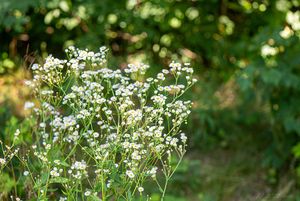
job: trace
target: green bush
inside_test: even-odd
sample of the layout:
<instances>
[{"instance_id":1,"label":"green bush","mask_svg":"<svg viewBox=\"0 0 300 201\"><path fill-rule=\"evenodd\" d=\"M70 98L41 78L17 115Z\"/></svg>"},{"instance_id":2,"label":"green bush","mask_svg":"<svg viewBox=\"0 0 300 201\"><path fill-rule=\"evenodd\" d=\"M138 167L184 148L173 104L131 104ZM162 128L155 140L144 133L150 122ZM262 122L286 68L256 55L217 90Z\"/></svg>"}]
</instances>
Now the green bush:
<instances>
[{"instance_id":1,"label":"green bush","mask_svg":"<svg viewBox=\"0 0 300 201\"><path fill-rule=\"evenodd\" d=\"M300 115L299 103L300 63L299 0L241 0L237 1L227 0L222 1L212 0L208 1L202 0L189 1L175 0L123 0L119 1L73 0L26 0L22 0L0 1L0 51L2 56L0 60L0 74L16 71L17 57L24 57L28 65L39 55L46 56L49 52L61 55L64 47L72 45L94 49L100 45L108 45L116 59L110 61L111 65L126 63L129 55L136 60L145 61L153 66L149 73L154 74L160 70L161 63L165 64L174 59L190 62L197 67L196 72L200 81L187 96L195 101L194 114L190 119L193 123L186 127L187 133L193 133L190 146L193 151L217 147L229 148L244 135L253 135L254 139L251 146L257 145L263 156L262 164L277 172L284 172L290 164L300 177L299 155Z\"/></svg>"}]
</instances>

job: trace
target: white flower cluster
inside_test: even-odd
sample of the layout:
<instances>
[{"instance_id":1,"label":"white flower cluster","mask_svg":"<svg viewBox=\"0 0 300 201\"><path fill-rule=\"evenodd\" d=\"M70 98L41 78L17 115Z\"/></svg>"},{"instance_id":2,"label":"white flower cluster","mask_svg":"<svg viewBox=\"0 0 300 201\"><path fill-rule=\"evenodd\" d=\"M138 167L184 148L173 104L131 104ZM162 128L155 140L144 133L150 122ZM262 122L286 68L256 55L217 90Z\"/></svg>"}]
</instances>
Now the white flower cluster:
<instances>
[{"instance_id":1,"label":"white flower cluster","mask_svg":"<svg viewBox=\"0 0 300 201\"><path fill-rule=\"evenodd\" d=\"M95 67L102 64L106 63L106 53L108 50L107 48L103 46L99 48L99 52L96 53L92 51L87 50L83 50L73 47L75 46L69 46L65 51L69 57L70 59L67 64L67 65L71 67L71 69L82 69L86 66L83 64L87 62L85 61L89 61L91 62L90 64ZM79 67L78 65L75 65L80 63L80 61L83 61L82 65L79 65L83 67Z\"/></svg>"},{"instance_id":2,"label":"white flower cluster","mask_svg":"<svg viewBox=\"0 0 300 201\"><path fill-rule=\"evenodd\" d=\"M262 46L261 49L261 56L263 57L274 56L278 54L279 50L277 47L274 47L267 44L266 44Z\"/></svg>"},{"instance_id":3,"label":"white flower cluster","mask_svg":"<svg viewBox=\"0 0 300 201\"><path fill-rule=\"evenodd\" d=\"M33 82L37 83L40 81L42 81L51 84L60 84L63 79L62 71L64 67L67 62L67 60L62 60L55 58L51 55L46 58L45 64L41 66L37 64L32 65L32 69L35 73L34 77Z\"/></svg>"},{"instance_id":4,"label":"white flower cluster","mask_svg":"<svg viewBox=\"0 0 300 201\"><path fill-rule=\"evenodd\" d=\"M143 78L149 66L144 64L134 65L130 64L123 71L106 68L106 55L107 49L103 46L97 53L87 50L81 50L70 46L66 51L68 60L60 60L49 56L43 65L33 65L34 78L28 85L39 89L35 90L41 102L41 107L34 109L39 118L36 134L37 143L34 147L34 154L43 165L44 169L48 170L53 182L64 181L64 191L66 197L73 195L72 191L80 186L90 190L82 193L86 196L100 193L105 201L105 195L113 196L117 200L123 198L138 191L141 195L144 191L143 183L152 178L160 185L155 175L159 172L163 173L167 182L174 172L177 166L173 166L175 159L180 162L185 152L187 137L181 132L180 127L187 119L192 105L191 101L181 99L182 95L196 82L192 75L194 71L188 63L184 64L172 62L169 69L165 69L153 78L135 80L134 77L139 76ZM34 104L26 103L25 108L33 108ZM43 195L47 195L47 189L42 185ZM63 162L52 165L54 160ZM117 190L118 186L122 186L122 190ZM100 191L97 186L102 186ZM170 80L176 80L171 84Z\"/></svg>"},{"instance_id":5,"label":"white flower cluster","mask_svg":"<svg viewBox=\"0 0 300 201\"><path fill-rule=\"evenodd\" d=\"M294 35L296 35L298 38L300 35L299 36L300 30L300 11L292 12L293 11L288 11L286 14L286 22L287 22L283 29L283 30L280 31L279 34L283 39L288 39Z\"/></svg>"},{"instance_id":6,"label":"white flower cluster","mask_svg":"<svg viewBox=\"0 0 300 201\"><path fill-rule=\"evenodd\" d=\"M85 161L75 161L77 162L73 163L70 170L68 170L68 172L73 178L78 179L82 179L82 178L87 176L87 165Z\"/></svg>"},{"instance_id":7,"label":"white flower cluster","mask_svg":"<svg viewBox=\"0 0 300 201\"><path fill-rule=\"evenodd\" d=\"M286 16L286 20L291 26L293 30L298 31L300 30L300 12L299 10L295 12L293 12L289 11Z\"/></svg>"},{"instance_id":8,"label":"white flower cluster","mask_svg":"<svg viewBox=\"0 0 300 201\"><path fill-rule=\"evenodd\" d=\"M0 158L0 174L2 170L10 161L11 161L14 156L18 154L19 150L19 148L15 148L14 145L14 144L12 146L4 145L2 141L0 139L0 148L2 156ZM14 140L13 140L15 143L16 137L17 139L19 135L21 130L17 129L14 135Z\"/></svg>"},{"instance_id":9,"label":"white flower cluster","mask_svg":"<svg viewBox=\"0 0 300 201\"><path fill-rule=\"evenodd\" d=\"M141 63L136 65L134 64L128 64L128 66L125 70L124 68L125 73L135 73L140 72L141 74L145 74L146 70L150 67L148 65Z\"/></svg>"}]
</instances>

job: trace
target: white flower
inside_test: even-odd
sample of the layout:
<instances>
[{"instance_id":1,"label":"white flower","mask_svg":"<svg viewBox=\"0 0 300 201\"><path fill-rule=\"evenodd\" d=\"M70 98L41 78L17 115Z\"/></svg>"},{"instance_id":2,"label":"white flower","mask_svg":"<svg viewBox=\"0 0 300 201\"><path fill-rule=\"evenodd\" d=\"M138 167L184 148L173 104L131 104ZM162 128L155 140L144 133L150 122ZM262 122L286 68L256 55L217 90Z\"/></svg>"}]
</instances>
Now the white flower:
<instances>
[{"instance_id":1,"label":"white flower","mask_svg":"<svg viewBox=\"0 0 300 201\"><path fill-rule=\"evenodd\" d=\"M76 161L73 165L72 167L75 169L84 170L85 170L87 166L85 161L81 161L81 162Z\"/></svg>"},{"instance_id":2,"label":"white flower","mask_svg":"<svg viewBox=\"0 0 300 201\"><path fill-rule=\"evenodd\" d=\"M183 143L186 143L187 139L186 135L183 133L182 132L180 137Z\"/></svg>"},{"instance_id":3,"label":"white flower","mask_svg":"<svg viewBox=\"0 0 300 201\"><path fill-rule=\"evenodd\" d=\"M36 105L32 102L25 102L24 107L25 110L27 110L32 108Z\"/></svg>"},{"instance_id":4,"label":"white flower","mask_svg":"<svg viewBox=\"0 0 300 201\"><path fill-rule=\"evenodd\" d=\"M55 166L53 169L53 170L50 171L50 175L54 177L59 177L60 175L58 170Z\"/></svg>"},{"instance_id":5,"label":"white flower","mask_svg":"<svg viewBox=\"0 0 300 201\"><path fill-rule=\"evenodd\" d=\"M21 130L17 129L14 134L14 137L17 138L18 138L19 134L20 136L20 131Z\"/></svg>"},{"instance_id":6,"label":"white flower","mask_svg":"<svg viewBox=\"0 0 300 201\"><path fill-rule=\"evenodd\" d=\"M29 174L29 171L24 171L23 175L26 176L30 175Z\"/></svg>"},{"instance_id":7,"label":"white flower","mask_svg":"<svg viewBox=\"0 0 300 201\"><path fill-rule=\"evenodd\" d=\"M291 37L294 33L292 29L291 29L287 26L285 26L284 30L280 31L280 36L285 39L287 39Z\"/></svg>"},{"instance_id":8,"label":"white flower","mask_svg":"<svg viewBox=\"0 0 300 201\"><path fill-rule=\"evenodd\" d=\"M286 16L286 20L292 27L295 31L296 31L300 30L300 11L295 12L289 11Z\"/></svg>"},{"instance_id":9,"label":"white flower","mask_svg":"<svg viewBox=\"0 0 300 201\"><path fill-rule=\"evenodd\" d=\"M127 111L124 115L127 117L127 121L126 124L129 125L133 125L137 123L142 120L143 116L142 110L138 109L136 110L131 110Z\"/></svg>"},{"instance_id":10,"label":"white flower","mask_svg":"<svg viewBox=\"0 0 300 201\"><path fill-rule=\"evenodd\" d=\"M162 73L167 74L169 73L169 70L165 69L164 70L163 68Z\"/></svg>"},{"instance_id":11,"label":"white flower","mask_svg":"<svg viewBox=\"0 0 300 201\"><path fill-rule=\"evenodd\" d=\"M38 125L42 128L45 128L46 127L46 123L42 122Z\"/></svg>"},{"instance_id":12,"label":"white flower","mask_svg":"<svg viewBox=\"0 0 300 201\"><path fill-rule=\"evenodd\" d=\"M81 179L86 176L87 176L87 170L86 172L87 166L87 165L85 161L76 161L76 162L72 164L71 169L69 169L68 173L72 175L75 179Z\"/></svg>"},{"instance_id":13,"label":"white flower","mask_svg":"<svg viewBox=\"0 0 300 201\"><path fill-rule=\"evenodd\" d=\"M164 74L162 73L158 73L157 75L157 79L161 80L165 80Z\"/></svg>"},{"instance_id":14,"label":"white flower","mask_svg":"<svg viewBox=\"0 0 300 201\"><path fill-rule=\"evenodd\" d=\"M126 173L127 176L132 179L133 178L135 177L134 173L130 170L127 170Z\"/></svg>"},{"instance_id":15,"label":"white flower","mask_svg":"<svg viewBox=\"0 0 300 201\"><path fill-rule=\"evenodd\" d=\"M138 190L141 194L144 190L144 188L142 187L138 187Z\"/></svg>"},{"instance_id":16,"label":"white flower","mask_svg":"<svg viewBox=\"0 0 300 201\"><path fill-rule=\"evenodd\" d=\"M147 175L148 174L153 178L157 177L156 176L156 173L158 169L157 167L153 167L151 170L147 171Z\"/></svg>"},{"instance_id":17,"label":"white flower","mask_svg":"<svg viewBox=\"0 0 300 201\"><path fill-rule=\"evenodd\" d=\"M138 151L134 151L132 154L132 159L136 160L140 160L141 158L141 156L140 156Z\"/></svg>"},{"instance_id":18,"label":"white flower","mask_svg":"<svg viewBox=\"0 0 300 201\"><path fill-rule=\"evenodd\" d=\"M262 46L261 51L261 56L265 57L270 56L275 56L278 52L278 48L270 46L266 44Z\"/></svg>"},{"instance_id":19,"label":"white flower","mask_svg":"<svg viewBox=\"0 0 300 201\"><path fill-rule=\"evenodd\" d=\"M37 64L33 64L31 68L32 70L36 70L39 69L39 65Z\"/></svg>"},{"instance_id":20,"label":"white flower","mask_svg":"<svg viewBox=\"0 0 300 201\"><path fill-rule=\"evenodd\" d=\"M86 196L90 196L91 195L91 191L87 190L89 191L87 191L83 194Z\"/></svg>"},{"instance_id":21,"label":"white flower","mask_svg":"<svg viewBox=\"0 0 300 201\"><path fill-rule=\"evenodd\" d=\"M141 63L136 65L134 64L128 64L127 68L123 70L126 72L124 73L132 73L141 72L139 73L144 74L145 72L149 67L148 65Z\"/></svg>"},{"instance_id":22,"label":"white flower","mask_svg":"<svg viewBox=\"0 0 300 201\"><path fill-rule=\"evenodd\" d=\"M99 133L98 132L94 132L93 135L95 138L99 137Z\"/></svg>"},{"instance_id":23,"label":"white flower","mask_svg":"<svg viewBox=\"0 0 300 201\"><path fill-rule=\"evenodd\" d=\"M151 97L151 100L153 100L153 102L159 105L163 106L164 105L167 98L166 96L159 94L161 95L155 95Z\"/></svg>"},{"instance_id":24,"label":"white flower","mask_svg":"<svg viewBox=\"0 0 300 201\"><path fill-rule=\"evenodd\" d=\"M179 63L172 61L169 65L171 73L172 71L173 73L177 71L181 71L182 65Z\"/></svg>"},{"instance_id":25,"label":"white flower","mask_svg":"<svg viewBox=\"0 0 300 201\"><path fill-rule=\"evenodd\" d=\"M0 164L3 165L6 163L6 159L4 158L0 158Z\"/></svg>"}]
</instances>

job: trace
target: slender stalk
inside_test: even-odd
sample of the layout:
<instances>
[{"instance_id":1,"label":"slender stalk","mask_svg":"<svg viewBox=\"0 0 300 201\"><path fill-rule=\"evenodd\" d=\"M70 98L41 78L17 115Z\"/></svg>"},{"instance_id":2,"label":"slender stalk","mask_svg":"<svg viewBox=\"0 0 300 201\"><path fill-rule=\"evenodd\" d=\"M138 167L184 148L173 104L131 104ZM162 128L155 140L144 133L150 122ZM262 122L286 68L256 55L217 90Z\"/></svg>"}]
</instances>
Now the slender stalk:
<instances>
[{"instance_id":1,"label":"slender stalk","mask_svg":"<svg viewBox=\"0 0 300 201\"><path fill-rule=\"evenodd\" d=\"M166 177L166 179L163 190L161 198L161 201L163 201L165 196L166 191L169 180L169 177Z\"/></svg>"},{"instance_id":2,"label":"slender stalk","mask_svg":"<svg viewBox=\"0 0 300 201\"><path fill-rule=\"evenodd\" d=\"M101 187L102 197L102 201L106 201L105 188L104 184L105 186L105 182L103 173L102 172L101 179Z\"/></svg>"}]
</instances>

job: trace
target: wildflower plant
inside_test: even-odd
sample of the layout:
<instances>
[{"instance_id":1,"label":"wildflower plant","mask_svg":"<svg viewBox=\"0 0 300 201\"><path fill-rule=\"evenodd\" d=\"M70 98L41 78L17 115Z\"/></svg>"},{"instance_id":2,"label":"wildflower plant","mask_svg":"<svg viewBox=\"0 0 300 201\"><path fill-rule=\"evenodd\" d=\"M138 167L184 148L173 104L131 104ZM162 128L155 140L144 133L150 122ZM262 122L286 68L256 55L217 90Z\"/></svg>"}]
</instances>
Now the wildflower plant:
<instances>
[{"instance_id":1,"label":"wildflower plant","mask_svg":"<svg viewBox=\"0 0 300 201\"><path fill-rule=\"evenodd\" d=\"M129 64L127 68L114 70L107 68L106 54L108 49L102 46L97 53L87 50L81 50L74 47L66 48L67 59L63 60L48 56L43 65L34 64L32 68L34 75L32 80L26 82L32 89L39 102L36 107L31 103L26 103L26 109L31 110L34 117L37 121L32 134L33 142L26 154L17 156L25 167L23 176L28 178L29 186L33 186L32 196L40 200L48 200L53 197L57 200L133 200L137 195L142 199L149 199L146 193L145 183L152 181L158 188L161 193L161 200L163 200L169 181L182 159L186 151L187 137L180 129L181 125L186 122L192 103L188 100L182 100L182 96L196 81L192 76L193 70L189 65L172 62L169 69L165 69L155 77L146 78L145 73L149 66L144 64Z\"/></svg>"}]
</instances>

